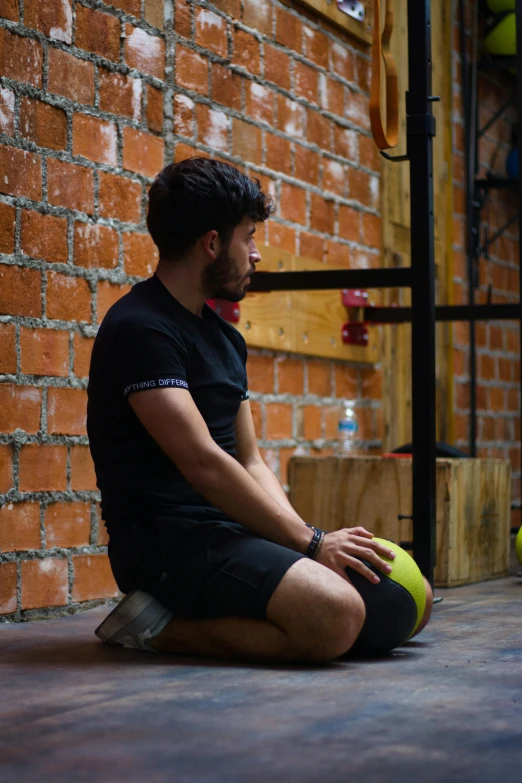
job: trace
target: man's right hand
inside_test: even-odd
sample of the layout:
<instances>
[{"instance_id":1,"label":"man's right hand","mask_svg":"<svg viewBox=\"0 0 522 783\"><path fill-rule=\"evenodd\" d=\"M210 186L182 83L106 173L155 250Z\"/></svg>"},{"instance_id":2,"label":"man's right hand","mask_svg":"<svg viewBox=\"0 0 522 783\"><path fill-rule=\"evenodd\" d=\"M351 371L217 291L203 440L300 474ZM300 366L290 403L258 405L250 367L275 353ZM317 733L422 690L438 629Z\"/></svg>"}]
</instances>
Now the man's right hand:
<instances>
[{"instance_id":1,"label":"man's right hand","mask_svg":"<svg viewBox=\"0 0 522 783\"><path fill-rule=\"evenodd\" d=\"M375 584L380 581L379 577L358 558L362 558L387 575L393 568L378 555L381 555L393 560L396 555L389 548L373 540L373 535L361 526L353 528L345 528L325 535L316 561L336 572L346 580L350 581L345 570L348 565Z\"/></svg>"}]
</instances>

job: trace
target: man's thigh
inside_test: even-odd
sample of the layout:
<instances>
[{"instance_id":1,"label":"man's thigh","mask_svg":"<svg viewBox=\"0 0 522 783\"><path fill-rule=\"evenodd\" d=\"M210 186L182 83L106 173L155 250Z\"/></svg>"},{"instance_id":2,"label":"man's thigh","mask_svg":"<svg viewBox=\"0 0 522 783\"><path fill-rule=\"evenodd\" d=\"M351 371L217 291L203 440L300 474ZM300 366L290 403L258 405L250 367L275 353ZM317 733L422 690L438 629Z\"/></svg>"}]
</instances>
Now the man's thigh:
<instances>
[{"instance_id":1,"label":"man's thigh","mask_svg":"<svg viewBox=\"0 0 522 783\"><path fill-rule=\"evenodd\" d=\"M361 599L351 584L337 574L324 566L305 557L293 565L281 580L272 595L267 607L266 618L278 626L291 631L307 626L319 627L326 618L339 611L349 613L352 606L356 612L360 610Z\"/></svg>"},{"instance_id":2,"label":"man's thigh","mask_svg":"<svg viewBox=\"0 0 522 783\"><path fill-rule=\"evenodd\" d=\"M275 543L246 532L220 530L214 532L209 541L209 562L194 604L192 618L203 619L223 617L248 617L260 619L266 619L267 606L281 581L296 564L306 559L299 553Z\"/></svg>"}]
</instances>

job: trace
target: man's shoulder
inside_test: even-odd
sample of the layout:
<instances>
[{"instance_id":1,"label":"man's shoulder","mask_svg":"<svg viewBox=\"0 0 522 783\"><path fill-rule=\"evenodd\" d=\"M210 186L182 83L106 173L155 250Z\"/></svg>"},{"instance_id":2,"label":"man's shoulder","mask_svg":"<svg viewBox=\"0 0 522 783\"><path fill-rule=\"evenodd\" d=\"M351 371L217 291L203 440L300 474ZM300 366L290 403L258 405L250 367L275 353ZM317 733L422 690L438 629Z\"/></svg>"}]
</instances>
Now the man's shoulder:
<instances>
[{"instance_id":1,"label":"man's shoulder","mask_svg":"<svg viewBox=\"0 0 522 783\"><path fill-rule=\"evenodd\" d=\"M163 351L166 346L176 347L177 352L190 353L192 342L189 333L159 304L155 300L154 296L149 297L143 287L148 281L137 284L123 297L110 308L101 324L96 337L93 355L98 360L107 355L138 359L138 355L144 358L151 350L157 351L161 345Z\"/></svg>"},{"instance_id":2,"label":"man's shoulder","mask_svg":"<svg viewBox=\"0 0 522 783\"><path fill-rule=\"evenodd\" d=\"M135 334L153 328L159 331L176 329L176 324L171 315L167 313L161 303L156 300L150 285L150 278L135 284L130 291L115 303L108 311L101 324L100 331L113 334Z\"/></svg>"},{"instance_id":3,"label":"man's shoulder","mask_svg":"<svg viewBox=\"0 0 522 783\"><path fill-rule=\"evenodd\" d=\"M116 324L123 321L135 319L136 314L150 315L154 316L154 310L148 290L148 279L134 284L130 290L110 307L102 321L102 325L109 324Z\"/></svg>"}]
</instances>

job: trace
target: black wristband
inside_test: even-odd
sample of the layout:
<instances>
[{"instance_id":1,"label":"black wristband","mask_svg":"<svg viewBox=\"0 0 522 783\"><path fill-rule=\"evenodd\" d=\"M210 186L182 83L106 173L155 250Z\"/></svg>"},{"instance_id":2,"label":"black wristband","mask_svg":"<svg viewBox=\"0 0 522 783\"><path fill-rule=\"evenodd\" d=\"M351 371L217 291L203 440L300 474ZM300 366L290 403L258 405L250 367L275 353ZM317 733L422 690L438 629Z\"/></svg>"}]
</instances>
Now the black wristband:
<instances>
[{"instance_id":1,"label":"black wristband","mask_svg":"<svg viewBox=\"0 0 522 783\"><path fill-rule=\"evenodd\" d=\"M323 529L322 531L321 529L321 537L318 544L314 554L314 559L315 561L319 557L319 553L323 544L324 538L326 534Z\"/></svg>"},{"instance_id":2,"label":"black wristband","mask_svg":"<svg viewBox=\"0 0 522 783\"><path fill-rule=\"evenodd\" d=\"M320 542L323 536L322 531L309 525L314 531L313 536L306 553L306 556L314 560L314 557Z\"/></svg>"},{"instance_id":3,"label":"black wristband","mask_svg":"<svg viewBox=\"0 0 522 783\"><path fill-rule=\"evenodd\" d=\"M321 532L325 532L326 535L326 531L322 531L322 529L312 526L314 525L309 525L311 524L305 522L305 525L309 528L313 530L318 530Z\"/></svg>"}]
</instances>

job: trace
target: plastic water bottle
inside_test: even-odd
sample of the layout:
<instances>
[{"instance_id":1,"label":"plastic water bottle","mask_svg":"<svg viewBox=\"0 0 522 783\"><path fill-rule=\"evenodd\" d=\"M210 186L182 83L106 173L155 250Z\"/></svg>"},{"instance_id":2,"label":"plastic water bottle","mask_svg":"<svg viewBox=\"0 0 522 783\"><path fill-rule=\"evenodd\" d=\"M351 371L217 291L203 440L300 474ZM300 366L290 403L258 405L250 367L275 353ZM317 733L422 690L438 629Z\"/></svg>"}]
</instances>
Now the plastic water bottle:
<instances>
[{"instance_id":1,"label":"plastic water bottle","mask_svg":"<svg viewBox=\"0 0 522 783\"><path fill-rule=\"evenodd\" d=\"M345 404L343 408L343 413L338 423L338 438L339 436L338 451L339 454L354 454L356 450L356 440L358 429L357 419L355 410L351 407Z\"/></svg>"}]
</instances>

